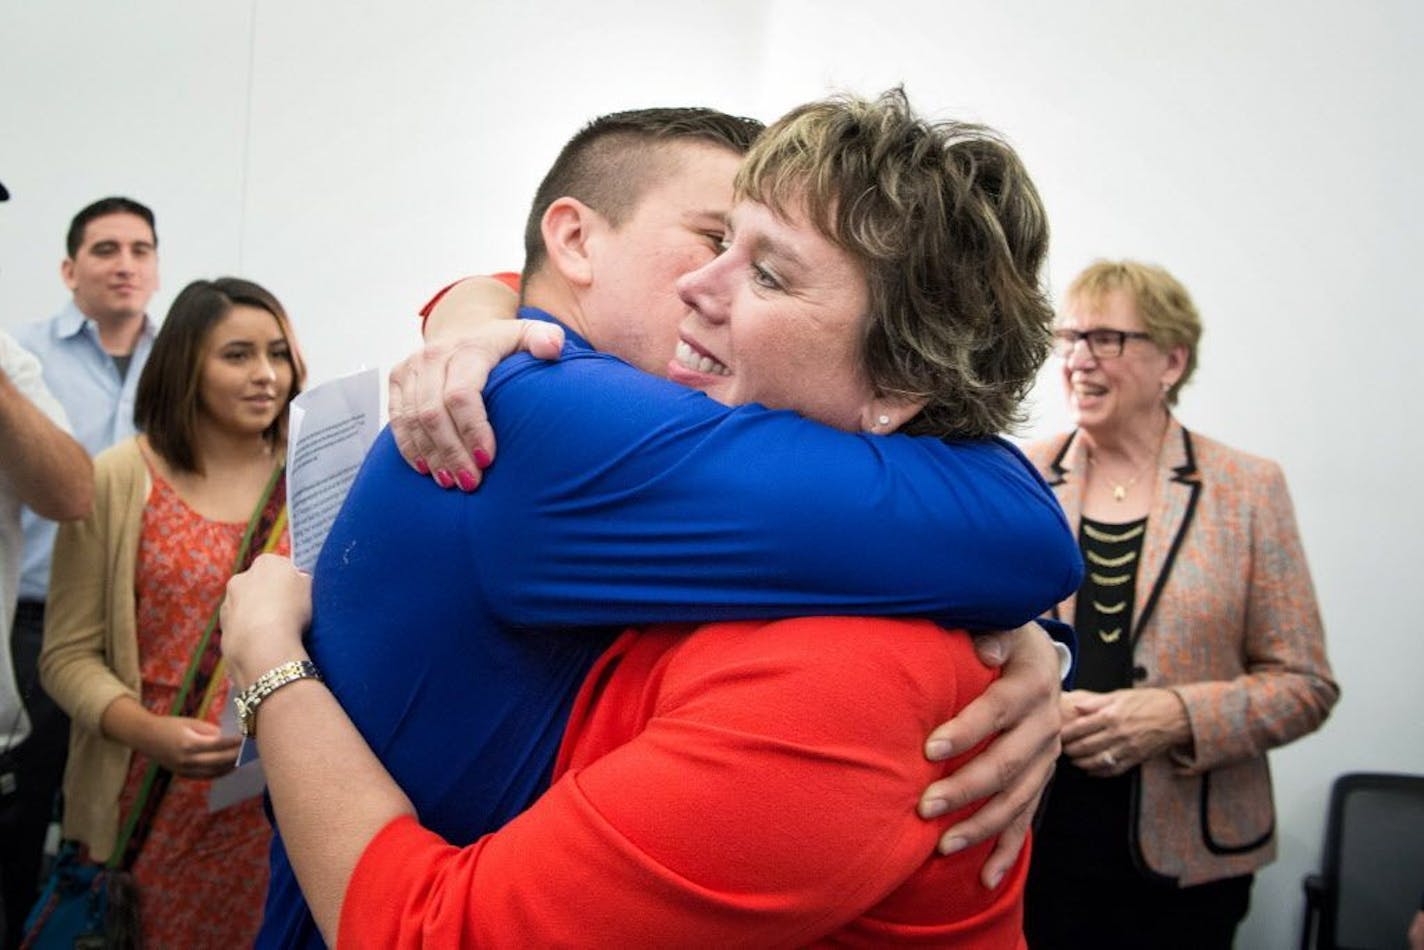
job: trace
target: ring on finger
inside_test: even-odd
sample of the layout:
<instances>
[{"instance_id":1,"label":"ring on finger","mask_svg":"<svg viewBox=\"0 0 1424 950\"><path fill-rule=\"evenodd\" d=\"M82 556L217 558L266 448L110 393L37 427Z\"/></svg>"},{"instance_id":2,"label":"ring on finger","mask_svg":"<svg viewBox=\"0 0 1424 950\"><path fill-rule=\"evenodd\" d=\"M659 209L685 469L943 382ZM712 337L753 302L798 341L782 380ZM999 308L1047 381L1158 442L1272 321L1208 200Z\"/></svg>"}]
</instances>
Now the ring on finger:
<instances>
[{"instance_id":1,"label":"ring on finger","mask_svg":"<svg viewBox=\"0 0 1424 950\"><path fill-rule=\"evenodd\" d=\"M1106 750L1102 755L1102 759L1105 766L1109 768L1115 768L1117 764L1115 757L1110 750Z\"/></svg>"}]
</instances>

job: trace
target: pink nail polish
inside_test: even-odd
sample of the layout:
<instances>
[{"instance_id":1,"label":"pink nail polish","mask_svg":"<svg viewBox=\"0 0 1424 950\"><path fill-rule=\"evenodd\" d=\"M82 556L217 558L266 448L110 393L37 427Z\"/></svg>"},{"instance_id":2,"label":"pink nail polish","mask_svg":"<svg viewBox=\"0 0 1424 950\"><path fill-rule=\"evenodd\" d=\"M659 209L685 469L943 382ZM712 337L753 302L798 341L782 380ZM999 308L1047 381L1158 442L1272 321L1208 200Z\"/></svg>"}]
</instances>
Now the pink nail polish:
<instances>
[{"instance_id":1,"label":"pink nail polish","mask_svg":"<svg viewBox=\"0 0 1424 950\"><path fill-rule=\"evenodd\" d=\"M463 469L456 474L456 481L463 492L470 492L474 491L477 485L477 481L472 473Z\"/></svg>"},{"instance_id":2,"label":"pink nail polish","mask_svg":"<svg viewBox=\"0 0 1424 950\"><path fill-rule=\"evenodd\" d=\"M415 469L422 475L428 476L430 474L430 470L428 464L424 458L416 458L414 465Z\"/></svg>"},{"instance_id":3,"label":"pink nail polish","mask_svg":"<svg viewBox=\"0 0 1424 950\"><path fill-rule=\"evenodd\" d=\"M434 477L437 484L443 489L448 489L453 486L454 480L449 471L444 469L436 470Z\"/></svg>"},{"instance_id":4,"label":"pink nail polish","mask_svg":"<svg viewBox=\"0 0 1424 950\"><path fill-rule=\"evenodd\" d=\"M487 469L492 463L492 458L489 453L482 449L475 449L473 454L476 465L481 470Z\"/></svg>"}]
</instances>

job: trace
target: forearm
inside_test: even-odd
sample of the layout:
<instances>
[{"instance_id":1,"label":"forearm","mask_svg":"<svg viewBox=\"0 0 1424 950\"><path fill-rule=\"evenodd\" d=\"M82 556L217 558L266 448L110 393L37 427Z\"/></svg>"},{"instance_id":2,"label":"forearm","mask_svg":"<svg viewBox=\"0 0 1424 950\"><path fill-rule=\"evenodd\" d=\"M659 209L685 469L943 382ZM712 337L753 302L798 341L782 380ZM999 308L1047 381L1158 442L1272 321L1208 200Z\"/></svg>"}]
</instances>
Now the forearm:
<instances>
[{"instance_id":1,"label":"forearm","mask_svg":"<svg viewBox=\"0 0 1424 950\"><path fill-rule=\"evenodd\" d=\"M1287 672L1245 674L1231 680L1198 682L1169 687L1183 702L1189 718L1190 751L1178 754L1178 763L1193 774L1265 754L1269 750L1290 742L1319 728L1339 695L1334 682L1318 675Z\"/></svg>"},{"instance_id":2,"label":"forearm","mask_svg":"<svg viewBox=\"0 0 1424 950\"><path fill-rule=\"evenodd\" d=\"M100 717L100 731L108 738L150 756L155 744L154 716L137 700L129 696L118 696L106 707Z\"/></svg>"},{"instance_id":3,"label":"forearm","mask_svg":"<svg viewBox=\"0 0 1424 950\"><path fill-rule=\"evenodd\" d=\"M480 532L470 542L499 576L485 579L499 614L513 622L548 625L650 622L846 613L928 616L951 625L1007 630L1037 616L1070 592L1081 575L1081 556L1054 498L1011 450L992 442L952 446L902 437L872 438L835 431L792 415L744 407L730 410L623 365L585 357L504 369L489 392L491 417L506 449L481 488Z\"/></svg>"},{"instance_id":4,"label":"forearm","mask_svg":"<svg viewBox=\"0 0 1424 950\"><path fill-rule=\"evenodd\" d=\"M0 445L12 447L0 456L0 468L21 501L41 516L55 520L72 520L86 516L92 506L94 486L92 462L82 446L53 422L19 390L8 376L0 371Z\"/></svg>"},{"instance_id":5,"label":"forearm","mask_svg":"<svg viewBox=\"0 0 1424 950\"><path fill-rule=\"evenodd\" d=\"M423 332L427 344L454 341L470 329L491 320L513 318L518 307L518 294L502 281L492 277L473 277L457 282L436 299L426 314Z\"/></svg>"},{"instance_id":6,"label":"forearm","mask_svg":"<svg viewBox=\"0 0 1424 950\"><path fill-rule=\"evenodd\" d=\"M283 687L263 701L257 715L259 748L272 807L299 883L325 940L335 946L342 905L352 872L371 838L394 817L414 814L410 802L391 779L323 683L303 679Z\"/></svg>"}]
</instances>

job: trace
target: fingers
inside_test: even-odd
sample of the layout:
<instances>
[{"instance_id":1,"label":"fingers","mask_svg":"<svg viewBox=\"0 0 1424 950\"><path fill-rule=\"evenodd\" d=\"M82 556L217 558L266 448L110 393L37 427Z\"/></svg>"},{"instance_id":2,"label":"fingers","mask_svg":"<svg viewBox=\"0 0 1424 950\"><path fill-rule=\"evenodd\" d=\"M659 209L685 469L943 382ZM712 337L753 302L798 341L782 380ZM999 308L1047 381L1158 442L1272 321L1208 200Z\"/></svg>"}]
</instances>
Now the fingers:
<instances>
[{"instance_id":1,"label":"fingers","mask_svg":"<svg viewBox=\"0 0 1424 950\"><path fill-rule=\"evenodd\" d=\"M1027 641L1020 637L1004 667L1003 674L953 719L935 729L926 742L926 756L933 761L940 761L959 751L971 748L995 732L1011 726L1014 730L1029 726L1019 740L1031 739L1034 748L1056 736L1061 726L1061 715L1058 708L1059 684L1057 678L1056 653L1046 643L1038 645L1049 651L1046 663L1043 652L1024 647Z\"/></svg>"},{"instance_id":2,"label":"fingers","mask_svg":"<svg viewBox=\"0 0 1424 950\"><path fill-rule=\"evenodd\" d=\"M1082 716L1064 727L1062 734L1063 752L1074 760L1086 760L1101 753L1117 740L1118 736L1111 719L1100 711Z\"/></svg>"},{"instance_id":3,"label":"fingers","mask_svg":"<svg viewBox=\"0 0 1424 950\"><path fill-rule=\"evenodd\" d=\"M965 845L1001 832L1020 811L1033 805L1052 772L1060 750L1056 709L1051 703L1035 714L1025 718L950 775L930 785L921 796L919 812L922 817L931 818L956 810L987 796L993 796L970 821L957 826L946 838L965 837Z\"/></svg>"},{"instance_id":4,"label":"fingers","mask_svg":"<svg viewBox=\"0 0 1424 950\"><path fill-rule=\"evenodd\" d=\"M426 458L433 449L433 444L420 427L417 412L419 401L419 383L417 378L421 361L418 354L399 363L392 369L388 383L388 407L392 434L399 450L405 461L422 474L429 476L430 472Z\"/></svg>"},{"instance_id":5,"label":"fingers","mask_svg":"<svg viewBox=\"0 0 1424 950\"><path fill-rule=\"evenodd\" d=\"M1095 712L1103 708L1112 698L1112 693L1101 693L1084 690L1071 690L1064 694L1065 703L1072 706L1078 714L1086 714Z\"/></svg>"},{"instance_id":6,"label":"fingers","mask_svg":"<svg viewBox=\"0 0 1424 950\"><path fill-rule=\"evenodd\" d=\"M1011 719L1015 706L1011 689L996 689L1004 685L1002 680L996 682L949 721L938 726L926 740L925 756L932 761L941 761L960 751L971 748L1001 728Z\"/></svg>"},{"instance_id":7,"label":"fingers","mask_svg":"<svg viewBox=\"0 0 1424 950\"><path fill-rule=\"evenodd\" d=\"M203 741L221 737L221 731L217 725L202 720L185 717L175 717L175 721L188 731L194 738L184 737L185 742L198 743L192 747L200 747Z\"/></svg>"},{"instance_id":8,"label":"fingers","mask_svg":"<svg viewBox=\"0 0 1424 950\"><path fill-rule=\"evenodd\" d=\"M193 778L210 778L224 774L234 767L241 740L238 736L223 735L215 724L200 720L183 717L159 717L167 738L152 756L163 766L178 775Z\"/></svg>"},{"instance_id":9,"label":"fingers","mask_svg":"<svg viewBox=\"0 0 1424 950\"><path fill-rule=\"evenodd\" d=\"M402 457L421 474L430 475L444 488L468 484L471 490L478 484L477 469L473 454L463 447L445 404L447 369L455 350L452 344L433 343L394 366L389 377L388 386L391 431ZM480 399L476 388L475 398Z\"/></svg>"},{"instance_id":10,"label":"fingers","mask_svg":"<svg viewBox=\"0 0 1424 950\"><path fill-rule=\"evenodd\" d=\"M557 359L562 351L565 336L561 327L534 320L498 321L481 328L479 335L459 342L447 366L444 401L460 447L468 447L478 473L492 465L496 452L495 435L487 417L483 396L490 372L505 358L523 350L540 359Z\"/></svg>"},{"instance_id":11,"label":"fingers","mask_svg":"<svg viewBox=\"0 0 1424 950\"><path fill-rule=\"evenodd\" d=\"M1071 750L1081 741L1092 736L1104 728L1104 723L1101 717L1094 714L1081 714L1076 718L1065 724L1062 731L1062 739L1065 750Z\"/></svg>"},{"instance_id":12,"label":"fingers","mask_svg":"<svg viewBox=\"0 0 1424 950\"><path fill-rule=\"evenodd\" d=\"M452 413L458 409L468 415L472 406L482 422L485 416L481 389L494 362L476 374L468 360L460 361L459 357L468 352L463 343L447 346L428 346L421 354L422 364L414 411L418 433L416 443L424 452L424 459L436 483L446 489L457 486L466 491L473 491L480 479L480 469L472 446L468 447L463 443ZM470 376L474 376L473 382L467 385Z\"/></svg>"},{"instance_id":13,"label":"fingers","mask_svg":"<svg viewBox=\"0 0 1424 950\"><path fill-rule=\"evenodd\" d=\"M531 320L502 320L483 325L449 342L431 344L393 369L389 381L391 428L401 454L417 470L432 476L440 487L474 491L495 456L496 442L486 411L482 392L494 367L507 357L524 350L541 359L555 359L561 354L564 338L562 327Z\"/></svg>"},{"instance_id":14,"label":"fingers","mask_svg":"<svg viewBox=\"0 0 1424 950\"><path fill-rule=\"evenodd\" d=\"M1094 777L1105 778L1122 774L1139 763L1135 758L1127 758L1125 752L1116 752L1109 747L1102 750L1086 753L1079 757L1070 757L1070 761L1081 770Z\"/></svg>"},{"instance_id":15,"label":"fingers","mask_svg":"<svg viewBox=\"0 0 1424 950\"><path fill-rule=\"evenodd\" d=\"M982 874L985 881L996 880L1012 862L1023 839L1020 830L1032 813L1058 758L1062 725L1056 654L1046 643L1035 644L1020 637L1002 676L952 720L936 729L927 742L926 753L932 759L971 748L997 729L1004 730L997 739L950 775L931 785L922 796L918 812L927 818L950 812L991 795L976 813L943 833L940 846L946 853L964 848L995 835L1007 835L1007 840L995 849ZM1049 658L1033 647L1047 647Z\"/></svg>"},{"instance_id":16,"label":"fingers","mask_svg":"<svg viewBox=\"0 0 1424 950\"><path fill-rule=\"evenodd\" d=\"M226 774L235 768L237 756L237 746L215 750L190 755L181 760L173 770L176 774L189 778L214 778Z\"/></svg>"},{"instance_id":17,"label":"fingers","mask_svg":"<svg viewBox=\"0 0 1424 950\"><path fill-rule=\"evenodd\" d=\"M1066 750L1080 740L1102 730L1111 724L1108 709L1114 694L1096 693L1075 690L1065 695L1063 704L1071 709L1071 714L1065 718L1062 735L1062 740Z\"/></svg>"},{"instance_id":18,"label":"fingers","mask_svg":"<svg viewBox=\"0 0 1424 950\"><path fill-rule=\"evenodd\" d=\"M917 811L923 819L931 819L961 809L974 802L992 795L998 798L1010 793L1026 764L1026 760L1013 757L1010 750L996 749L996 756L988 756L988 751L970 760L952 774L931 784L922 794ZM1015 807L1023 804L1022 799L1015 802L999 801L996 809L990 808L993 798L975 816L985 816L974 825L980 827L992 823L997 815L1005 824ZM993 831L971 836L962 846L981 840Z\"/></svg>"},{"instance_id":19,"label":"fingers","mask_svg":"<svg viewBox=\"0 0 1424 950\"><path fill-rule=\"evenodd\" d=\"M998 886L1004 876L1018 860L1025 844L1037 805L1037 798L1033 806L1025 809L1017 815L999 837L981 870L981 881L986 888L992 889Z\"/></svg>"},{"instance_id":20,"label":"fingers","mask_svg":"<svg viewBox=\"0 0 1424 950\"><path fill-rule=\"evenodd\" d=\"M186 733L182 738L181 751L187 755L199 755L215 751L220 753L226 751L235 752L241 743L241 736L225 735L216 724L196 719L178 718Z\"/></svg>"},{"instance_id":21,"label":"fingers","mask_svg":"<svg viewBox=\"0 0 1424 950\"><path fill-rule=\"evenodd\" d=\"M306 655L301 643L302 633L310 623L312 576L297 569L289 558L264 553L247 571L230 579L220 613L223 632L222 648L230 677L239 688L249 685L257 677L274 667Z\"/></svg>"},{"instance_id":22,"label":"fingers","mask_svg":"<svg viewBox=\"0 0 1424 950\"><path fill-rule=\"evenodd\" d=\"M1001 838L981 872L981 877L987 886L993 887L1004 870L1013 863L1038 803L1052 773L1057 757L1055 749L1051 747L1043 754L1025 762L1013 781L1004 786L1004 790L990 799L972 815L948 828L941 836L939 846L941 853L949 854L996 836Z\"/></svg>"},{"instance_id":23,"label":"fingers","mask_svg":"<svg viewBox=\"0 0 1424 950\"><path fill-rule=\"evenodd\" d=\"M1017 631L998 631L974 634L973 641L976 653L981 662L987 667L996 668L1002 665L1012 653L1013 639Z\"/></svg>"}]
</instances>

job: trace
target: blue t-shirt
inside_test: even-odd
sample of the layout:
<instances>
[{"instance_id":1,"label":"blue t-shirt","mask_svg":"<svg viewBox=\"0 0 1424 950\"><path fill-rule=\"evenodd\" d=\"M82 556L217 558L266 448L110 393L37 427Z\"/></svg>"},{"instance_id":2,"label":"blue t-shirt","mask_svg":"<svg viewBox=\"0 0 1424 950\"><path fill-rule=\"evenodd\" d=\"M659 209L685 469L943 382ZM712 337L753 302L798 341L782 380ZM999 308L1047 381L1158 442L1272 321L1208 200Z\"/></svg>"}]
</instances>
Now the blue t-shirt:
<instances>
[{"instance_id":1,"label":"blue t-shirt","mask_svg":"<svg viewBox=\"0 0 1424 950\"><path fill-rule=\"evenodd\" d=\"M521 355L499 364L485 389L486 406L499 441L499 457L475 494L442 490L404 464L388 431L379 436L322 550L315 574L310 652L336 697L428 827L456 845L468 844L519 814L545 789L573 699L589 668L617 632L629 624L842 614L928 616L950 626L1009 629L1038 616L1078 588L1082 576L1078 547L1053 495L1021 453L1000 439L947 443L935 439L843 433L788 412L756 406L728 407L595 351L571 331L561 361L550 364ZM274 839L266 916L258 943L271 948L322 944L294 880L279 833ZM552 319L526 307L523 318Z\"/></svg>"}]
</instances>

